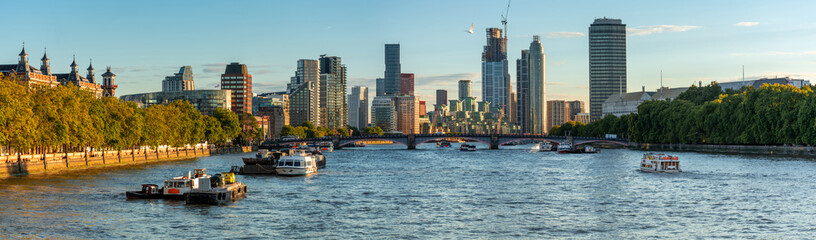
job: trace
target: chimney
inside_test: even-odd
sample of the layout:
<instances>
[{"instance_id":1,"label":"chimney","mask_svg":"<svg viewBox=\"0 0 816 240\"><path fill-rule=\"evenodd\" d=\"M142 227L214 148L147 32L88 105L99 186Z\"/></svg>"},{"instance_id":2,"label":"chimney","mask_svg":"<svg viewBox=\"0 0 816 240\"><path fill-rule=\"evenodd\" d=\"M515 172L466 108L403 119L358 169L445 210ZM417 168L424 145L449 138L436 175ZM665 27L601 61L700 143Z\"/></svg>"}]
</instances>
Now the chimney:
<instances>
[{"instance_id":1,"label":"chimney","mask_svg":"<svg viewBox=\"0 0 816 240\"><path fill-rule=\"evenodd\" d=\"M642 92L645 93L645 86L642 86Z\"/></svg>"},{"instance_id":2,"label":"chimney","mask_svg":"<svg viewBox=\"0 0 816 240\"><path fill-rule=\"evenodd\" d=\"M698 83L698 87L702 87L702 81L699 81Z\"/></svg>"}]
</instances>

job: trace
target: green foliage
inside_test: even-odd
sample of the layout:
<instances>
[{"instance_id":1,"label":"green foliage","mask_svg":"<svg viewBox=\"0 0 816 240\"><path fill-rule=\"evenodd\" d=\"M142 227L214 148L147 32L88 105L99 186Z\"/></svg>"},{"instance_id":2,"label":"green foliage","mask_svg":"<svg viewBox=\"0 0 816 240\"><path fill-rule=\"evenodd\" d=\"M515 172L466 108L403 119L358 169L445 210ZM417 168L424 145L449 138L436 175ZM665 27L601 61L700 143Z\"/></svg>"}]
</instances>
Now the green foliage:
<instances>
[{"instance_id":1,"label":"green foliage","mask_svg":"<svg viewBox=\"0 0 816 240\"><path fill-rule=\"evenodd\" d=\"M218 117L205 117L186 101L178 101L165 105L156 105L142 109L132 102L124 102L118 99L109 97L97 98L90 92L73 87L61 86L50 88L24 86L18 83L15 78L0 75L0 146L9 148L16 152L46 151L79 150L89 147L108 149L120 149L143 145L156 146L161 145L182 146L188 144L195 144L202 140L218 143L222 143L237 136L240 131L238 119L235 114L225 109L217 110Z\"/></svg>"},{"instance_id":2,"label":"green foliage","mask_svg":"<svg viewBox=\"0 0 816 240\"><path fill-rule=\"evenodd\" d=\"M638 106L638 113L616 119L612 116L607 116L584 127L576 127L574 123L567 123L551 130L552 135L562 135L568 130L572 130L572 135L599 137L604 133L616 133L635 142L656 143L767 145L793 144L816 145L816 96L810 86L799 88L788 85L764 85L757 89L748 86L736 91L716 92L719 86L714 84L682 94L674 101L647 101ZM717 98L711 99L716 94Z\"/></svg>"},{"instance_id":3,"label":"green foliage","mask_svg":"<svg viewBox=\"0 0 816 240\"><path fill-rule=\"evenodd\" d=\"M384 131L379 127L366 127L363 131L364 134L372 134L383 135Z\"/></svg>"},{"instance_id":4,"label":"green foliage","mask_svg":"<svg viewBox=\"0 0 816 240\"><path fill-rule=\"evenodd\" d=\"M718 99L720 94L722 93L722 89L717 82L713 82L706 86L702 87L698 87L694 85L690 86L686 91L678 95L677 100L685 100L690 102L696 105L699 105L712 100Z\"/></svg>"}]
</instances>

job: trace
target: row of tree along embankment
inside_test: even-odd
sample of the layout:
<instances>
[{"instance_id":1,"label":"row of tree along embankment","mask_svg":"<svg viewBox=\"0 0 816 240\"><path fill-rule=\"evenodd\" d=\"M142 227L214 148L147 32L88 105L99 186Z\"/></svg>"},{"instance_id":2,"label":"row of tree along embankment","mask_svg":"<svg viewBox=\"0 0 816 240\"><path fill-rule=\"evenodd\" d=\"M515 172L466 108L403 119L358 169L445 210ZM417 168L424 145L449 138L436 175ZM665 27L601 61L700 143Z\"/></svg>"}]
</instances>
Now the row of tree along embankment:
<instances>
[{"instance_id":1,"label":"row of tree along embankment","mask_svg":"<svg viewBox=\"0 0 816 240\"><path fill-rule=\"evenodd\" d=\"M816 156L816 147L810 146L796 146L774 145L725 145L703 144L664 144L642 143L636 143L630 143L630 148L639 150L670 151L689 151L711 153L751 154L766 155L806 156Z\"/></svg>"},{"instance_id":2,"label":"row of tree along embankment","mask_svg":"<svg viewBox=\"0 0 816 240\"><path fill-rule=\"evenodd\" d=\"M251 152L253 147L229 147L221 148L181 147L177 148L169 147L168 148L124 150L118 151L94 151L65 153L0 156L0 179L16 176L20 176L71 171L81 170L93 168L102 168L129 165L136 165L187 159L223 153L242 152Z\"/></svg>"}]
</instances>

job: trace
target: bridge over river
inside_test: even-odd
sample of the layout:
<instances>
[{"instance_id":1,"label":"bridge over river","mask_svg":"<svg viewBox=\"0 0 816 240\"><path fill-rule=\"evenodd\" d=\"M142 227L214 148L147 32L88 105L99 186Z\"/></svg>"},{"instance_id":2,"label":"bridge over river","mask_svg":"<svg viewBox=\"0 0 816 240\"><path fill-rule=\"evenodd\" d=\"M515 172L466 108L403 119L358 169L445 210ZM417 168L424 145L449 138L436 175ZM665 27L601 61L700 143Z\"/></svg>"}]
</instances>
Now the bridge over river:
<instances>
[{"instance_id":1,"label":"bridge over river","mask_svg":"<svg viewBox=\"0 0 816 240\"><path fill-rule=\"evenodd\" d=\"M372 135L347 137L339 136L328 136L320 138L312 138L285 140L276 141L279 144L287 143L332 142L334 147L339 149L343 147L360 141L379 140L390 141L399 144L407 145L407 149L416 149L416 146L423 143L439 141L445 139L454 138L480 142L489 145L491 149L498 149L500 145L511 142L521 140L532 140L547 141L560 144L569 143L576 145L595 143L610 143L625 146L629 146L629 140L624 138L604 138L582 137L564 136L516 134L400 134L398 135ZM266 142L260 147L272 145L272 142Z\"/></svg>"}]
</instances>

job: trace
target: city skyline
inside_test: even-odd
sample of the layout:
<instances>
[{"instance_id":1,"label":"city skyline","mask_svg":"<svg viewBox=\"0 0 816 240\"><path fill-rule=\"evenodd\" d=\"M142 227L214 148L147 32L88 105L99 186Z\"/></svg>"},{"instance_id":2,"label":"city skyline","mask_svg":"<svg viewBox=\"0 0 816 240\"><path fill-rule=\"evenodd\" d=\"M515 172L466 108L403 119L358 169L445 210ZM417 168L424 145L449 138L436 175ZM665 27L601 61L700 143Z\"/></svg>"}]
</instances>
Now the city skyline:
<instances>
[{"instance_id":1,"label":"city skyline","mask_svg":"<svg viewBox=\"0 0 816 240\"><path fill-rule=\"evenodd\" d=\"M383 75L382 43L400 43L402 50L402 72L416 73L416 93L422 100L433 100L435 89L454 90L459 79L472 79L475 93L481 93L480 56L484 40L481 32L490 27L501 27L500 18L506 3L492 1L434 3L432 9L421 2L393 4L362 2L340 4L325 2L329 6L339 6L345 11L341 17L326 22L321 9L314 13L317 20L295 24L279 24L308 10L309 3L278 3L256 2L192 4L188 2L167 2L162 9L147 8L152 4L136 3L76 4L46 1L34 3L9 3L10 8L42 8L42 16L32 20L16 12L5 14L8 19L26 19L29 27L1 40L0 61L16 63L16 54L24 40L30 54L39 56L47 46L52 66L69 66L71 54L76 54L82 70L90 58L111 66L117 77L118 95L160 91L162 79L180 66L192 65L197 89L214 89L225 66L231 62L243 62L254 77L254 92L284 91L298 59L324 54L343 56L345 64L355 70L349 73L348 86L360 85L375 88L374 80ZM544 3L516 1L511 4L508 25L508 59L517 59L534 35L539 34L550 62L548 76L549 99L574 99L588 102L587 27L597 17L621 18L628 26L628 89L656 89L659 85L659 71L664 70L664 85L683 87L697 82L728 81L741 79L741 68L745 64L746 78L785 76L814 79L815 51L809 45L816 23L808 19L805 11L815 5L805 1L791 1L786 4L775 4L756 1L738 6L722 3L712 4L703 9L695 2L669 7L664 3L638 2L614 3L593 2L579 3ZM272 33L251 31L255 38L241 39L213 36L211 30L244 23L236 29L279 28L281 33L297 33L286 39ZM387 7L406 9L391 20L378 21L384 14L376 12ZM73 21L59 22L59 13L68 10L77 13ZM332 33L336 41L324 44L314 36ZM133 8L123 19L116 12L105 9ZM406 12L423 11L428 19L417 19ZM784 11L786 16L765 16L755 13ZM476 26L474 34L466 33L471 22ZM553 14L536 14L536 9L545 10ZM217 14L227 10L237 10L234 14ZM649 12L640 12L635 9L654 9ZM510 70L515 68L515 61L510 61ZM286 13L275 9L290 9Z\"/></svg>"}]
</instances>

